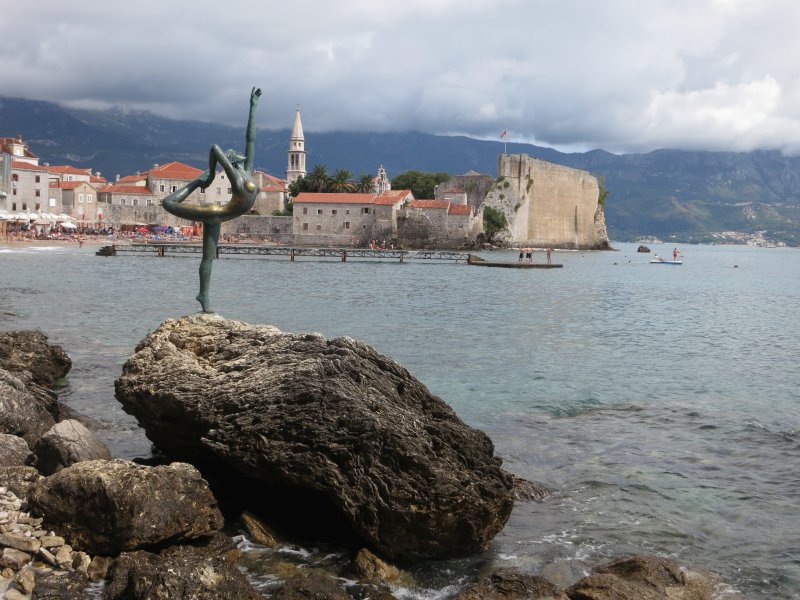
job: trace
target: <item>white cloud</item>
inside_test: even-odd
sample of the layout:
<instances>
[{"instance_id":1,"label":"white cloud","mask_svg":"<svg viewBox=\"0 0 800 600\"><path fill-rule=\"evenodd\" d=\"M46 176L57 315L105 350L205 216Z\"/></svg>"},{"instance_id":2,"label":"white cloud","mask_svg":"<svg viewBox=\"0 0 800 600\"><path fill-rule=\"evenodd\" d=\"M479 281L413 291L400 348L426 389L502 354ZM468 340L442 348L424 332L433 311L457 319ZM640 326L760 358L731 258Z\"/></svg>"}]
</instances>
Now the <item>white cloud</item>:
<instances>
[{"instance_id":1,"label":"white cloud","mask_svg":"<svg viewBox=\"0 0 800 600\"><path fill-rule=\"evenodd\" d=\"M152 110L171 117L198 118L237 124L242 120L250 87L255 84L265 89L258 125L272 128L289 127L296 102L302 104L306 130L418 130L492 137L506 127L512 140L531 140L559 147L600 147L617 151L672 147L735 149L796 147L800 110L800 4L782 0L569 0L345 0L336 2L235 0L227 4L203 0L120 4L88 0L67 5L53 0L9 3L0 14L0 59L3 65L3 94L99 106L115 104Z\"/></svg>"}]
</instances>

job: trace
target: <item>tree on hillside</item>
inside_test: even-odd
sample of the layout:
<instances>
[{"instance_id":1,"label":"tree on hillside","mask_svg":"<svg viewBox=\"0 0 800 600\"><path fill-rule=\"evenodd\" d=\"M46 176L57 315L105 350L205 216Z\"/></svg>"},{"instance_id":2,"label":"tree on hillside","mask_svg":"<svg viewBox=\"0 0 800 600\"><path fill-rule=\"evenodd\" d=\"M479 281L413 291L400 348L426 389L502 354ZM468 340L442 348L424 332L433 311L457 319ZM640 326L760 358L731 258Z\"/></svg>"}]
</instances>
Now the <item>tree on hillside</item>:
<instances>
[{"instance_id":1,"label":"tree on hillside","mask_svg":"<svg viewBox=\"0 0 800 600\"><path fill-rule=\"evenodd\" d=\"M505 229L508 223L505 214L501 211L490 206L485 206L484 209L483 218L484 232L486 233L488 242L492 242L496 234Z\"/></svg>"},{"instance_id":2,"label":"tree on hillside","mask_svg":"<svg viewBox=\"0 0 800 600\"><path fill-rule=\"evenodd\" d=\"M411 170L399 175L392 179L391 183L393 189L410 189L416 199L433 199L435 186L450 179L449 174L441 172L434 173Z\"/></svg>"}]
</instances>

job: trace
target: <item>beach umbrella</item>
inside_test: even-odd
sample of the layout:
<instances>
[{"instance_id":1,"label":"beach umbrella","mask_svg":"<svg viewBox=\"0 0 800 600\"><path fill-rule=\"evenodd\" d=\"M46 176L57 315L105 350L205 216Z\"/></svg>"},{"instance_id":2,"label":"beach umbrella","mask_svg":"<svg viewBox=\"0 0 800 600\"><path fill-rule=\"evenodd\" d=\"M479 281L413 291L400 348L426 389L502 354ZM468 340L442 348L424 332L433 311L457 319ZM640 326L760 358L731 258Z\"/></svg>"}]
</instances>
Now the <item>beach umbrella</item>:
<instances>
[{"instance_id":1,"label":"beach umbrella","mask_svg":"<svg viewBox=\"0 0 800 600\"><path fill-rule=\"evenodd\" d=\"M77 227L74 223L68 222L63 222L59 225L63 228L70 229L76 229Z\"/></svg>"}]
</instances>

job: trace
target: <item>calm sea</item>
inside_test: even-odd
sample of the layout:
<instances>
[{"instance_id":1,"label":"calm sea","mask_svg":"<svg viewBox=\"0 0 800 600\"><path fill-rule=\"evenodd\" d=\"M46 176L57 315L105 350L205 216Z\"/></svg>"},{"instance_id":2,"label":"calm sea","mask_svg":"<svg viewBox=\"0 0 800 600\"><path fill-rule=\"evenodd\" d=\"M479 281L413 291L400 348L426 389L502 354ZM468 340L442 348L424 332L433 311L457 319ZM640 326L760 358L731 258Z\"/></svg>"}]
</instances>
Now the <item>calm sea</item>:
<instances>
[{"instance_id":1,"label":"calm sea","mask_svg":"<svg viewBox=\"0 0 800 600\"><path fill-rule=\"evenodd\" d=\"M451 405L466 422L489 433L508 471L550 486L555 494L542 504L520 504L488 553L473 559L415 566L420 587L396 591L404 598L445 598L472 573L487 573L499 566L517 566L566 586L598 563L628 553L654 553L714 570L747 598L800 598L800 277L800 250L685 245L683 266L652 265L629 244L616 244L616 252L557 252L554 258L564 269L519 271L452 264L353 262L224 257L213 264L211 305L226 317L273 325L290 332L317 331L329 337L346 335L364 340L401 363ZM150 446L133 421L120 410L113 396L113 382L137 343L164 319L196 312L198 257L94 256L94 248L18 248L0 247L0 329L40 328L69 352L75 364L60 398L103 424L99 433L118 457L149 455ZM340 559L331 549L288 547L275 552L251 547L249 569L266 591L275 580L262 572L278 564L326 567ZM491 259L517 260L512 253L493 253ZM653 250L667 257L673 248L654 244Z\"/></svg>"}]
</instances>

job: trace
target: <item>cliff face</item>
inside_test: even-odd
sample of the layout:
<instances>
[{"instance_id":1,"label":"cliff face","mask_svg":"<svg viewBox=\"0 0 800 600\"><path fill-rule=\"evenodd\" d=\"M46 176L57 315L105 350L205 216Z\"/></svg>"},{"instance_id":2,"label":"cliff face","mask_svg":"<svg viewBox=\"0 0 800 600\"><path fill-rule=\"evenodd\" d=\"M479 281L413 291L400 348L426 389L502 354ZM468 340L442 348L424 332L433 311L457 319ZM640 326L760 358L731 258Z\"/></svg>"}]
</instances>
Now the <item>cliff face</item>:
<instances>
[{"instance_id":1,"label":"cliff face","mask_svg":"<svg viewBox=\"0 0 800 600\"><path fill-rule=\"evenodd\" d=\"M602 249L609 247L602 206L598 204L599 192L599 181L587 172L547 162L522 154L514 155L500 155L498 162L498 178L484 200L484 204L500 210L505 214L509 224L505 239L508 243L525 243L533 245L566 248Z\"/></svg>"}]
</instances>

